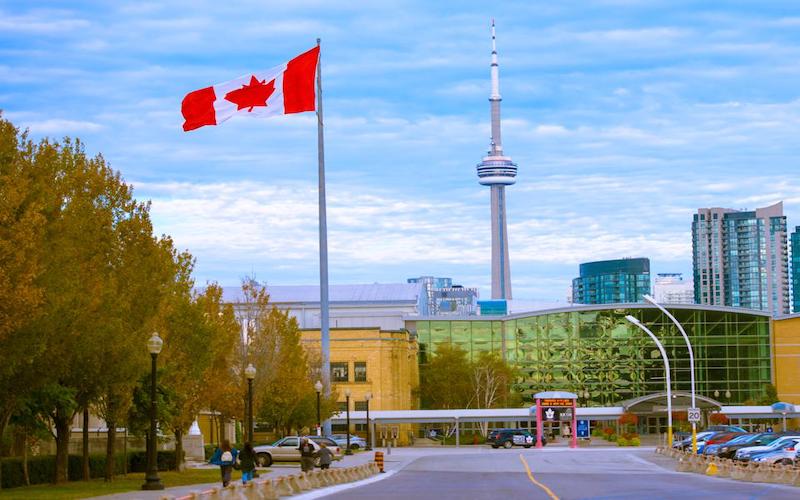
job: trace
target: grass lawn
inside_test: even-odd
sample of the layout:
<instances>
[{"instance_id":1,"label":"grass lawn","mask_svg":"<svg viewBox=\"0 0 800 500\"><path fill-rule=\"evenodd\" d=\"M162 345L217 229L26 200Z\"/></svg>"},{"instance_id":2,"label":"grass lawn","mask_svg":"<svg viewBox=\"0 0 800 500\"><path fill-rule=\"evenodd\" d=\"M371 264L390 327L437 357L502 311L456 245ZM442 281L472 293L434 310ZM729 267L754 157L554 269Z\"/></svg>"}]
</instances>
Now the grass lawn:
<instances>
[{"instance_id":1,"label":"grass lawn","mask_svg":"<svg viewBox=\"0 0 800 500\"><path fill-rule=\"evenodd\" d=\"M114 481L107 483L100 479L92 480L88 482L80 481L70 482L63 485L46 484L0 490L0 499L77 499L139 490L144 482L144 473L130 473L126 476L118 476ZM220 472L218 468L211 469L189 469L181 473L171 471L158 473L165 487L170 487L195 484L220 482Z\"/></svg>"}]
</instances>

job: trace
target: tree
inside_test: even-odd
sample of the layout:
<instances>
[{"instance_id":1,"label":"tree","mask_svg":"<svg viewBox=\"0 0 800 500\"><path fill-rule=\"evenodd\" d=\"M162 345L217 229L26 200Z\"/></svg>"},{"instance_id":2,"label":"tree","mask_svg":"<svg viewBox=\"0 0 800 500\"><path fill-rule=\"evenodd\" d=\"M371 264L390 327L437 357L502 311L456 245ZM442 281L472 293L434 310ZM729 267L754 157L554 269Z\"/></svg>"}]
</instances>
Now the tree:
<instances>
[{"instance_id":1,"label":"tree","mask_svg":"<svg viewBox=\"0 0 800 500\"><path fill-rule=\"evenodd\" d=\"M437 345L435 353L426 365L422 366L420 370L420 387L419 392L422 408L427 409L467 408L473 396L471 367L466 352L458 346L447 343Z\"/></svg>"}]
</instances>

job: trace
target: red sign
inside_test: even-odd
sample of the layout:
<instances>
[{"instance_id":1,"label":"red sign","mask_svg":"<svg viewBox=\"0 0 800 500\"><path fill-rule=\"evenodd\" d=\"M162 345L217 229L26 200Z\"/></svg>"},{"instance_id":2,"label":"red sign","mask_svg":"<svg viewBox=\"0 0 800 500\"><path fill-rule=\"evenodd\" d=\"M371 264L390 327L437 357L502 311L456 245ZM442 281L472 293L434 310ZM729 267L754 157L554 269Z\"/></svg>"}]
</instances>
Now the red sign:
<instances>
[{"instance_id":1,"label":"red sign","mask_svg":"<svg viewBox=\"0 0 800 500\"><path fill-rule=\"evenodd\" d=\"M540 407L573 407L573 400L564 398L555 398L553 399L540 399Z\"/></svg>"}]
</instances>

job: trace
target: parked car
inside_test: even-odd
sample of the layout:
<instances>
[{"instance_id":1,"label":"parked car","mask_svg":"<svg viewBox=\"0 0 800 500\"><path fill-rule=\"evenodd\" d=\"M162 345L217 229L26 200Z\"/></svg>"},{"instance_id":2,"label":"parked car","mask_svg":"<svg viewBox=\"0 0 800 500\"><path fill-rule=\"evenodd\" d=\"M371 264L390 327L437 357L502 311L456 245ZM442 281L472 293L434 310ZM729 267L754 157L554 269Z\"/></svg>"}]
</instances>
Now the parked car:
<instances>
[{"instance_id":1,"label":"parked car","mask_svg":"<svg viewBox=\"0 0 800 500\"><path fill-rule=\"evenodd\" d=\"M767 452L777 450L787 443L794 442L795 439L800 439L800 435L783 435L768 445L760 446L755 446L745 447L737 450L734 456L734 460L743 461L748 461L755 455L763 452Z\"/></svg>"},{"instance_id":2,"label":"parked car","mask_svg":"<svg viewBox=\"0 0 800 500\"><path fill-rule=\"evenodd\" d=\"M721 432L716 434L706 441L703 451L703 455L715 455L718 450L723 444L728 442L735 438L743 435L742 433L732 432Z\"/></svg>"},{"instance_id":3,"label":"parked car","mask_svg":"<svg viewBox=\"0 0 800 500\"><path fill-rule=\"evenodd\" d=\"M729 432L748 433L744 428L738 426L726 425L713 425L704 430L706 431Z\"/></svg>"},{"instance_id":4,"label":"parked car","mask_svg":"<svg viewBox=\"0 0 800 500\"><path fill-rule=\"evenodd\" d=\"M690 434L688 437L680 441L673 442L673 448L679 449L683 451L691 449L692 443L692 439ZM716 431L705 431L697 433L698 451L700 448L700 444L705 442L708 438L718 433Z\"/></svg>"},{"instance_id":5,"label":"parked car","mask_svg":"<svg viewBox=\"0 0 800 500\"><path fill-rule=\"evenodd\" d=\"M300 436L287 436L270 445L265 445L255 446L257 464L263 467L267 467L276 462L301 462L300 450L298 449ZM343 451L339 445L334 441L326 437L310 436L306 436L313 446L315 451L321 449L319 443L324 442L329 449L333 452L335 461L343 459ZM314 464L319 465L318 459Z\"/></svg>"},{"instance_id":6,"label":"parked car","mask_svg":"<svg viewBox=\"0 0 800 500\"><path fill-rule=\"evenodd\" d=\"M752 462L790 465L794 464L797 454L798 449L800 449L800 438L791 438L775 450L754 454L751 457Z\"/></svg>"},{"instance_id":7,"label":"parked car","mask_svg":"<svg viewBox=\"0 0 800 500\"><path fill-rule=\"evenodd\" d=\"M350 435L350 446L351 450L355 450L360 449L367 448L367 443L365 439L355 435ZM327 437L335 442L339 446L344 449L346 449L347 443L347 434L334 434Z\"/></svg>"},{"instance_id":8,"label":"parked car","mask_svg":"<svg viewBox=\"0 0 800 500\"><path fill-rule=\"evenodd\" d=\"M770 433L754 433L740 436L720 446L716 454L719 458L733 458L735 454L739 449L752 446L758 446L767 445L780 437L780 434Z\"/></svg>"},{"instance_id":9,"label":"parked car","mask_svg":"<svg viewBox=\"0 0 800 500\"><path fill-rule=\"evenodd\" d=\"M536 439L535 435L524 429L498 429L490 432L487 438L487 443L496 449L502 446L507 449L517 446L521 446L528 448L536 445ZM543 435L541 444L545 445L546 441Z\"/></svg>"}]
</instances>

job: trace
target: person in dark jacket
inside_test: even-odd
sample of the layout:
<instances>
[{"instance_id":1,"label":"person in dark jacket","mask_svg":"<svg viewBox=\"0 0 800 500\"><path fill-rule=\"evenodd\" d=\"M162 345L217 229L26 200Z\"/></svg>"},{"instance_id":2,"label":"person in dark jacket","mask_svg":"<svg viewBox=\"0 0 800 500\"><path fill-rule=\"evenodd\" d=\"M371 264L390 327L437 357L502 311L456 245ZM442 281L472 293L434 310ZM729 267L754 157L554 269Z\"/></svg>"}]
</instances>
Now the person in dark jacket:
<instances>
[{"instance_id":1,"label":"person in dark jacket","mask_svg":"<svg viewBox=\"0 0 800 500\"><path fill-rule=\"evenodd\" d=\"M315 450L313 444L309 440L309 439L305 437L301 439L298 449L301 455L301 468L302 472L308 472L313 471L314 467L315 455Z\"/></svg>"},{"instance_id":2,"label":"person in dark jacket","mask_svg":"<svg viewBox=\"0 0 800 500\"><path fill-rule=\"evenodd\" d=\"M256 467L256 454L250 442L246 442L238 456L240 467L242 471L242 483L245 484L249 481L253 480Z\"/></svg>"}]
</instances>

